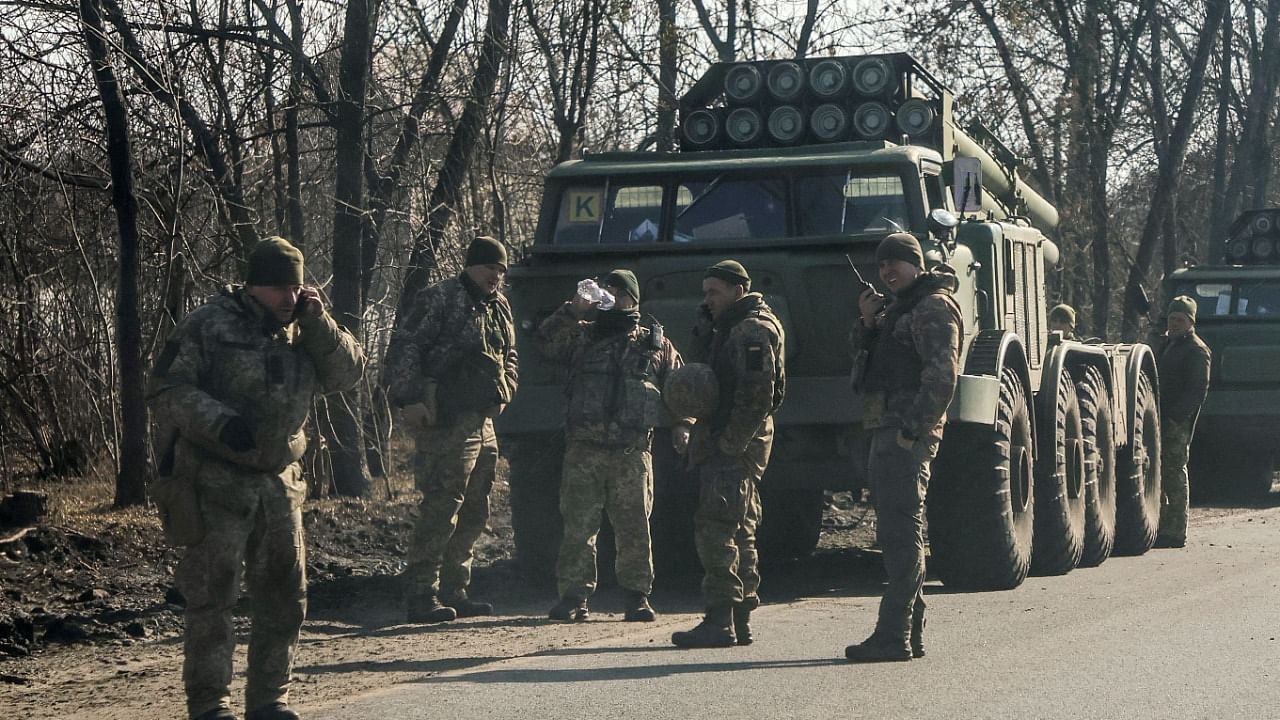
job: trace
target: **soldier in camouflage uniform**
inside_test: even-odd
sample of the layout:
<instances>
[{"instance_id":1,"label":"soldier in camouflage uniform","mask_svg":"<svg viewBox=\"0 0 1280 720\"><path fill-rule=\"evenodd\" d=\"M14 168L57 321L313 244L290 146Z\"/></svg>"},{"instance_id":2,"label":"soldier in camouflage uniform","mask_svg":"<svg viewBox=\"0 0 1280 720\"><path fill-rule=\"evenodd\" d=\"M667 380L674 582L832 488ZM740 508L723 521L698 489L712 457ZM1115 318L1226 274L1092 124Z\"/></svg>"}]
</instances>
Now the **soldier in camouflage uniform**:
<instances>
[{"instance_id":1,"label":"soldier in camouflage uniform","mask_svg":"<svg viewBox=\"0 0 1280 720\"><path fill-rule=\"evenodd\" d=\"M301 509L306 491L299 462L307 442L302 428L316 393L352 388L364 372L364 355L356 340L329 317L315 288L303 287L303 255L283 238L261 240L250 255L246 286L226 289L180 322L152 369L146 394L157 424L160 465L153 491L169 540L188 546L176 572L177 586L186 598L183 672L189 716L203 720L235 719L229 707L235 632L232 617L243 571L252 600L246 698L249 720L287 720L298 717L288 706L288 689L296 644L306 609L305 553Z\"/></svg>"},{"instance_id":2,"label":"soldier in camouflage uniform","mask_svg":"<svg viewBox=\"0 0 1280 720\"><path fill-rule=\"evenodd\" d=\"M407 317L394 333L386 353L384 382L388 400L416 440L415 476L422 498L412 537L407 574L411 584L407 605L410 622L438 622L492 613L492 605L468 597L473 549L489 518L489 496L495 475L499 450L492 422L511 400L517 388L518 366L515 331L509 302L499 291L508 266L505 246L492 238L478 237L469 245L463 273L423 290L410 307Z\"/></svg>"},{"instance_id":3,"label":"soldier in camouflage uniform","mask_svg":"<svg viewBox=\"0 0 1280 720\"><path fill-rule=\"evenodd\" d=\"M564 531L556 569L560 602L548 613L552 620L583 621L588 618L587 602L597 585L596 538L601 526L601 510L607 512L616 537L616 578L626 594L625 621L652 621L656 616L648 600L654 583L649 518L653 504L652 435L662 411L660 391L669 373L682 365L680 355L658 325L641 326L639 282L631 270L612 270L599 284L616 297L616 305L609 310L594 309L594 319L587 319L595 304L579 293L540 324L536 337L539 349L550 360L566 363L570 368L566 399L566 447L559 503ZM688 425L678 425L674 435L679 452L688 439Z\"/></svg>"},{"instance_id":4,"label":"soldier in camouflage uniform","mask_svg":"<svg viewBox=\"0 0 1280 720\"><path fill-rule=\"evenodd\" d=\"M942 438L945 415L953 397L959 371L959 350L963 332L961 312L952 294L957 285L955 275L942 269L926 272L919 242L909 233L892 233L881 242L876 253L880 278L895 298L889 304L872 288L864 289L859 298L860 319L851 334L855 358L865 354L865 363L854 363L863 370L854 378L855 389L865 394L864 428L871 436L866 468L877 519L877 541L881 548L888 579L874 632L866 641L846 648L846 658L856 661L908 660L923 656L924 602L922 588L925 574L922 520L931 462Z\"/></svg>"},{"instance_id":5,"label":"soldier in camouflage uniform","mask_svg":"<svg viewBox=\"0 0 1280 720\"><path fill-rule=\"evenodd\" d=\"M1167 314L1167 334L1158 362L1161 414L1161 460L1162 488L1164 497L1155 547L1180 548L1185 546L1189 500L1188 463L1190 447L1198 414L1207 393L1210 375L1211 351L1195 331L1196 301L1188 296L1178 296L1171 301Z\"/></svg>"},{"instance_id":6,"label":"soldier in camouflage uniform","mask_svg":"<svg viewBox=\"0 0 1280 720\"><path fill-rule=\"evenodd\" d=\"M708 268L703 281L704 300L695 334L695 355L712 367L719 383L719 405L709 419L697 421L690 444L690 462L698 467L700 488L695 520L695 545L704 569L703 591L707 608L703 621L692 630L673 633L672 642L679 647L722 647L751 644L750 612L759 605L758 591L760 580L754 534L762 516L758 485L768 463L773 442L773 416L783 400L785 388L784 329L760 293L750 292L750 276L739 262L728 259Z\"/></svg>"}]
</instances>

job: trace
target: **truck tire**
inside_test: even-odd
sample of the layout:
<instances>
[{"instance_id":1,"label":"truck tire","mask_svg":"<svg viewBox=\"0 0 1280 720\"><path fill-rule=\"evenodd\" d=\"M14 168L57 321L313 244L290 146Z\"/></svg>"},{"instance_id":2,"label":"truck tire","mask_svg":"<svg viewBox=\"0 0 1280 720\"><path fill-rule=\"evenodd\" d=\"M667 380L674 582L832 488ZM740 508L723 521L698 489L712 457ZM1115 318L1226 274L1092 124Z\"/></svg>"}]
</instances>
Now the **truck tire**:
<instances>
[{"instance_id":1,"label":"truck tire","mask_svg":"<svg viewBox=\"0 0 1280 720\"><path fill-rule=\"evenodd\" d=\"M972 590L1000 590L1018 587L1028 575L1032 553L1034 514L1033 436L1025 389L1016 372L1006 367L1000 373L1000 392L995 425L956 423L947 428L928 493L927 508L931 570L949 587Z\"/></svg>"},{"instance_id":2,"label":"truck tire","mask_svg":"<svg viewBox=\"0 0 1280 720\"><path fill-rule=\"evenodd\" d=\"M1060 575L1068 573L1079 564L1084 545L1086 492L1081 414L1074 384L1065 371L1057 384L1057 392L1053 398L1043 393L1038 397L1039 443L1037 450L1034 547L1030 572L1034 575Z\"/></svg>"},{"instance_id":3,"label":"truck tire","mask_svg":"<svg viewBox=\"0 0 1280 720\"><path fill-rule=\"evenodd\" d=\"M761 487L762 517L757 536L757 546L762 563L772 563L809 555L816 547L820 538L825 497L823 490L819 488L796 488L775 477L771 483L767 476Z\"/></svg>"},{"instance_id":4,"label":"truck tire","mask_svg":"<svg viewBox=\"0 0 1280 720\"><path fill-rule=\"evenodd\" d=\"M559 511L559 491L564 451L563 433L542 433L509 440L503 446L509 458L509 477L511 510L517 562L525 579L535 583L544 583L553 579L562 531L561 517Z\"/></svg>"},{"instance_id":5,"label":"truck tire","mask_svg":"<svg viewBox=\"0 0 1280 720\"><path fill-rule=\"evenodd\" d=\"M1096 367L1086 366L1076 387L1084 439L1087 449L1085 523L1084 547L1080 562L1080 567L1097 567L1111 555L1115 537L1116 507L1116 451L1113 435L1112 409L1105 379Z\"/></svg>"},{"instance_id":6,"label":"truck tire","mask_svg":"<svg viewBox=\"0 0 1280 720\"><path fill-rule=\"evenodd\" d=\"M1158 529L1162 497L1160 458L1161 442L1157 402L1150 377L1145 372L1138 376L1134 417L1131 419L1129 443L1121 453L1118 467L1116 536L1113 551L1115 555L1141 555L1148 551L1154 543Z\"/></svg>"}]
</instances>

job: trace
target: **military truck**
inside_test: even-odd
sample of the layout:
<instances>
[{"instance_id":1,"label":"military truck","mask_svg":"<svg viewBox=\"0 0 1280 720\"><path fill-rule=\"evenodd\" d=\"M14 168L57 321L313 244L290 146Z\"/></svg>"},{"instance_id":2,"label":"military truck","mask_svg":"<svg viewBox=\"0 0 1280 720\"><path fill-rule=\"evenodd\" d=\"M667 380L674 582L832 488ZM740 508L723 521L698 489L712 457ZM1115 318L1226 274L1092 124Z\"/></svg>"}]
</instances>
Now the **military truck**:
<instances>
[{"instance_id":1,"label":"military truck","mask_svg":"<svg viewBox=\"0 0 1280 720\"><path fill-rule=\"evenodd\" d=\"M1219 262L1175 270L1166 281L1167 297L1187 295L1197 300L1197 331L1213 351L1209 392L1197 422L1191 453L1191 490L1198 499L1224 498L1255 499L1270 493L1280 439L1280 208L1244 212L1230 226L1227 238L1215 250Z\"/></svg>"},{"instance_id":2,"label":"military truck","mask_svg":"<svg viewBox=\"0 0 1280 720\"><path fill-rule=\"evenodd\" d=\"M1154 540L1160 502L1158 392L1154 359L1146 345L1084 345L1047 332L1045 281L1059 254L1049 235L1058 223L1056 210L1018 177L1014 155L981 127L957 128L950 91L907 54L714 64L681 100L679 152L605 152L558 164L548 173L536 235L523 260L510 270L510 294L523 348L521 389L498 426L511 456L511 488L518 557L529 566L549 567L555 556L558 527L556 511L565 371L536 358L530 337L540 322L571 295L577 282L621 265L642 279L642 310L658 319L678 347L688 347L705 267L727 257L741 261L786 328L787 393L778 415L773 458L762 482L764 517L759 540L763 559L810 551L818 541L825 491L858 488L856 455L863 402L850 388L848 334L855 320L858 285L849 264L875 280L874 249L885 234L904 229L920 239L930 265L946 263L957 272L964 323L963 368L929 492L928 528L934 569L948 585L984 589L1015 587L1029 572L1062 573L1117 552L1144 553ZM698 488L660 433L655 442L656 502L653 525L658 561L692 557L691 516Z\"/></svg>"}]
</instances>

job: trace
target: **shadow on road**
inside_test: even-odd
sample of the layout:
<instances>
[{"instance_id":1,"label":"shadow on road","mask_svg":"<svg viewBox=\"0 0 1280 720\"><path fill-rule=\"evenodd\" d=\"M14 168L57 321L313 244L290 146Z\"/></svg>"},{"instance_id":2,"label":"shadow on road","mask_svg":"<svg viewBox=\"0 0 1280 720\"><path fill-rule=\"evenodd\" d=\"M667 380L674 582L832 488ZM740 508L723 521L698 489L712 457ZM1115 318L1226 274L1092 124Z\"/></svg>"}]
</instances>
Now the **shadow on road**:
<instances>
[{"instance_id":1,"label":"shadow on road","mask_svg":"<svg viewBox=\"0 0 1280 720\"><path fill-rule=\"evenodd\" d=\"M318 665L296 666L295 671L301 674L340 674L354 672L411 672L428 674L461 670L506 659L505 657L472 657L470 658L448 658L432 660L356 661Z\"/></svg>"},{"instance_id":2,"label":"shadow on road","mask_svg":"<svg viewBox=\"0 0 1280 720\"><path fill-rule=\"evenodd\" d=\"M814 667L822 667L848 663L842 659L815 659L677 664L561 669L511 668L423 678L414 682L425 683L573 683L599 681L645 680L689 674ZM618 648L618 652L658 651L658 649ZM679 653L688 652L676 648L662 648L668 652Z\"/></svg>"}]
</instances>

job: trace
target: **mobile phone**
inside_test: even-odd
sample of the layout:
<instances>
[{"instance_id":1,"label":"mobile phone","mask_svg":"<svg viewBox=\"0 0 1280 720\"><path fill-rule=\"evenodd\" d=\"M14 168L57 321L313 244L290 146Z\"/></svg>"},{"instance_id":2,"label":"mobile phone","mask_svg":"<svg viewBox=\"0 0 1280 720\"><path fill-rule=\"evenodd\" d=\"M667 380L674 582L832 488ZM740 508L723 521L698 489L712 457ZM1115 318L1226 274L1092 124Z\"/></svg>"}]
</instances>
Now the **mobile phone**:
<instances>
[{"instance_id":1,"label":"mobile phone","mask_svg":"<svg viewBox=\"0 0 1280 720\"><path fill-rule=\"evenodd\" d=\"M293 310L293 319L296 320L300 319L305 311L308 301L307 296L300 294Z\"/></svg>"}]
</instances>

